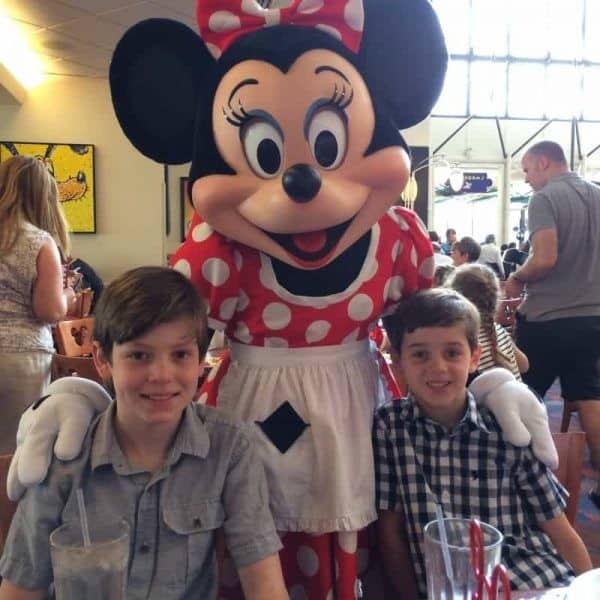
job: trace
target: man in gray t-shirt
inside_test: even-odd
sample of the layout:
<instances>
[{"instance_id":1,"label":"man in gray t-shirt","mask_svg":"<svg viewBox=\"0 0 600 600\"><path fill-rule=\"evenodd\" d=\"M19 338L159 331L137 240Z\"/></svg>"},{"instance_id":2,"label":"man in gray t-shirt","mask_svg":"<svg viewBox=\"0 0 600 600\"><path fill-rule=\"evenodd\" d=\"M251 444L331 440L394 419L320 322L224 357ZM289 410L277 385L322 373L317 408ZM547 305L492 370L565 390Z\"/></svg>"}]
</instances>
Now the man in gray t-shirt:
<instances>
[{"instance_id":1,"label":"man in gray t-shirt","mask_svg":"<svg viewBox=\"0 0 600 600\"><path fill-rule=\"evenodd\" d=\"M527 354L531 368L522 378L543 397L556 377L560 378L563 398L577 411L589 445L597 482L591 493L592 500L600 509L600 435L600 295L600 187L588 182L569 170L562 148L554 142L544 141L530 147L522 158L522 167L534 193L528 207L529 227L532 250L526 262L507 279L506 296L517 297L526 289L526 297L520 308L516 331L517 346Z\"/></svg>"}]
</instances>

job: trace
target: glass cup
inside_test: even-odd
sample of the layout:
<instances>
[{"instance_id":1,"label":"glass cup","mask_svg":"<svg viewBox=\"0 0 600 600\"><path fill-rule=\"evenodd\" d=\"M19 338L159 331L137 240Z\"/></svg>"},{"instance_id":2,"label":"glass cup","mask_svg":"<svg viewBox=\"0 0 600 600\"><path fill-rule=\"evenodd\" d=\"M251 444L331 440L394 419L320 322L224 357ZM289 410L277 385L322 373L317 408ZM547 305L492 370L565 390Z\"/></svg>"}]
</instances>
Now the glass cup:
<instances>
[{"instance_id":1,"label":"glass cup","mask_svg":"<svg viewBox=\"0 0 600 600\"><path fill-rule=\"evenodd\" d=\"M90 545L84 546L80 523L75 521L64 524L53 531L50 536L50 548L56 600L125 600L129 552L129 524L123 520L89 523Z\"/></svg>"},{"instance_id":2,"label":"glass cup","mask_svg":"<svg viewBox=\"0 0 600 600\"><path fill-rule=\"evenodd\" d=\"M425 555L425 564L427 579L427 591L429 600L468 600L477 587L476 580L471 566L470 541L470 527L471 519L445 518L444 520L448 542L448 550L453 572L453 581L448 580L442 550L438 520L433 520L424 527ZM491 525L480 522L484 547L484 567L485 575L489 578L494 567L500 563L503 537L502 533Z\"/></svg>"}]
</instances>

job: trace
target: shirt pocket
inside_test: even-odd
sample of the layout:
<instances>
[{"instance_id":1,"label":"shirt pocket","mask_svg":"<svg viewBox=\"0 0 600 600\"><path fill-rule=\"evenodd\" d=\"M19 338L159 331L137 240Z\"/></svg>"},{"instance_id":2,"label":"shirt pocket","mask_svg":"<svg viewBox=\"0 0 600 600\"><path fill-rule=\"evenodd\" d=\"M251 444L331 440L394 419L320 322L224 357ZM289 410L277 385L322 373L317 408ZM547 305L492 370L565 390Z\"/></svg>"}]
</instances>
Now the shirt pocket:
<instances>
[{"instance_id":1,"label":"shirt pocket","mask_svg":"<svg viewBox=\"0 0 600 600\"><path fill-rule=\"evenodd\" d=\"M185 584L187 588L198 578L201 572L205 580L210 577L216 578L215 538L217 530L224 524L225 513L219 497L182 505L171 505L163 510L165 525L174 534L185 557Z\"/></svg>"}]
</instances>

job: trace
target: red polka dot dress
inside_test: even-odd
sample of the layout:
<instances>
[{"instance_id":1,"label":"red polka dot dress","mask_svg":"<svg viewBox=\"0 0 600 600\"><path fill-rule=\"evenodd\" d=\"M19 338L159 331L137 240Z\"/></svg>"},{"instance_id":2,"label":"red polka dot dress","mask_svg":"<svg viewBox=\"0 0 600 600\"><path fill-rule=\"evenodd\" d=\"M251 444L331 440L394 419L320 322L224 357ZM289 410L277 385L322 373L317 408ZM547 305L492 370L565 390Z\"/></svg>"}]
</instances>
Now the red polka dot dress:
<instances>
[{"instance_id":1,"label":"red polka dot dress","mask_svg":"<svg viewBox=\"0 0 600 600\"><path fill-rule=\"evenodd\" d=\"M367 255L357 276L342 292L325 296L298 296L279 285L269 256L225 238L195 216L186 240L172 260L173 267L188 275L209 303L209 327L224 330L231 343L231 357L210 375L198 399L219 406L229 417L255 424L255 438L265 465L272 510L278 531L286 532L282 557L287 586L300 585L310 599L326 599L337 578L336 598L353 598L356 573L356 532L375 520L374 471L371 438L372 415L382 386L377 362L369 343L369 331L386 310L392 310L404 296L431 285L434 263L429 237L414 212L394 206L372 227ZM302 547L303 561L288 548ZM340 595L342 587L350 595Z\"/></svg>"}]
</instances>

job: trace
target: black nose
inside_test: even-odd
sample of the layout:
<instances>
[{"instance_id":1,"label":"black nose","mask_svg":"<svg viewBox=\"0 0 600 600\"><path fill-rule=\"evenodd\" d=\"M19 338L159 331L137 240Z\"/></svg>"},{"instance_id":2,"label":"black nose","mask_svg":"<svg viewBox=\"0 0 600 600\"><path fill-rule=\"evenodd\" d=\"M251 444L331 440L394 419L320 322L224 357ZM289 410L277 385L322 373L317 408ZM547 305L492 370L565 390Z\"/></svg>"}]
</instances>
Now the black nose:
<instances>
[{"instance_id":1,"label":"black nose","mask_svg":"<svg viewBox=\"0 0 600 600\"><path fill-rule=\"evenodd\" d=\"M320 191L321 179L319 172L309 165L305 164L297 164L288 168L284 173L282 179L282 184L289 197L294 201L300 203L304 203L310 201Z\"/></svg>"}]
</instances>

